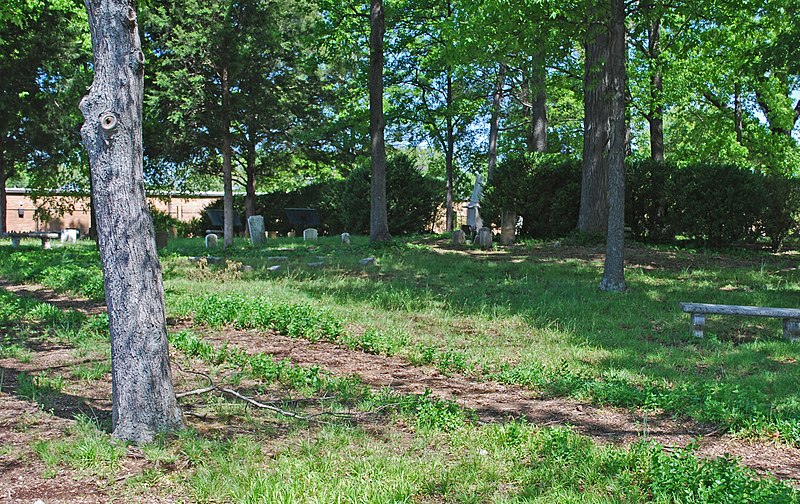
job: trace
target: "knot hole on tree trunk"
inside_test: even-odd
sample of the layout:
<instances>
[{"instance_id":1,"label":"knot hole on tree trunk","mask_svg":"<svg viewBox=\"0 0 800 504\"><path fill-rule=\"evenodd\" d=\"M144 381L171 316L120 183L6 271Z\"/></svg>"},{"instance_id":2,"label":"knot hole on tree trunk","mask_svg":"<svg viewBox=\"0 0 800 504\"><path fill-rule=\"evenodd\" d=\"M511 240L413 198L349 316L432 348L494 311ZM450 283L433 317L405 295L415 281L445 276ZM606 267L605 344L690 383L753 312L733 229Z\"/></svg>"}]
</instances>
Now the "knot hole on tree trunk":
<instances>
[{"instance_id":1,"label":"knot hole on tree trunk","mask_svg":"<svg viewBox=\"0 0 800 504\"><path fill-rule=\"evenodd\" d=\"M118 124L118 120L116 115L112 112L104 112L100 117L100 123L101 127L106 134L112 133L116 128Z\"/></svg>"},{"instance_id":2,"label":"knot hole on tree trunk","mask_svg":"<svg viewBox=\"0 0 800 504\"><path fill-rule=\"evenodd\" d=\"M125 18L126 24L130 27L136 26L137 16L136 11L132 6L128 6L125 10Z\"/></svg>"},{"instance_id":3,"label":"knot hole on tree trunk","mask_svg":"<svg viewBox=\"0 0 800 504\"><path fill-rule=\"evenodd\" d=\"M140 50L132 50L132 56L130 60L130 65L134 72L138 74L143 71L143 69L145 62L145 57L144 53Z\"/></svg>"}]
</instances>

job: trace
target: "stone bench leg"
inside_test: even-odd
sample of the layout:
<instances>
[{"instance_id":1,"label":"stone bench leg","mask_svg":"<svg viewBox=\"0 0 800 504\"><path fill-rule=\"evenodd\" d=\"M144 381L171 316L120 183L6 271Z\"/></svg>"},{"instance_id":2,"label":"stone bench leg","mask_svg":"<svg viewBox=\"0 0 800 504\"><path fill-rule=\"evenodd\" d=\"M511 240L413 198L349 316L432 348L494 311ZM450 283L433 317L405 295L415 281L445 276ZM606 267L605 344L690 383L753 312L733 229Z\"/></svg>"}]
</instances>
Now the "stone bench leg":
<instances>
[{"instance_id":1,"label":"stone bench leg","mask_svg":"<svg viewBox=\"0 0 800 504\"><path fill-rule=\"evenodd\" d=\"M704 334L704 326L706 318L704 314L700 314L692 313L691 318L692 334L697 338L703 338Z\"/></svg>"},{"instance_id":2,"label":"stone bench leg","mask_svg":"<svg viewBox=\"0 0 800 504\"><path fill-rule=\"evenodd\" d=\"M783 332L784 338L788 340L793 342L800 341L800 319L794 319L785 318L783 321Z\"/></svg>"},{"instance_id":3,"label":"stone bench leg","mask_svg":"<svg viewBox=\"0 0 800 504\"><path fill-rule=\"evenodd\" d=\"M20 240L22 240L18 237L12 237L11 239L12 247L16 248L20 246Z\"/></svg>"}]
</instances>

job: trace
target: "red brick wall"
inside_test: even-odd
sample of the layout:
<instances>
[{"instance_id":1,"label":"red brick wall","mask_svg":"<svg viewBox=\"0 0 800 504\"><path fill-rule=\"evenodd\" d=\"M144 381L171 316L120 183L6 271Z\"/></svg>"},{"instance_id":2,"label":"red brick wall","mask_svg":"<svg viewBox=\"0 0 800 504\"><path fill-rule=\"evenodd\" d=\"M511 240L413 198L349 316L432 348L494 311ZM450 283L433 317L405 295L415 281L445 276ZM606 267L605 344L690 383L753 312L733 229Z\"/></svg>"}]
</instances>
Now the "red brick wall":
<instances>
[{"instance_id":1,"label":"red brick wall","mask_svg":"<svg viewBox=\"0 0 800 504\"><path fill-rule=\"evenodd\" d=\"M78 228L82 234L88 234L91 221L88 204L88 197L77 198L62 196L53 196L44 199L39 203L46 207L69 205L74 209L46 222L35 221L36 203L27 195L9 191L7 195L7 216L6 221L8 231L15 232L44 231L58 231L68 228ZM179 220L188 222L195 218L200 218L204 208L220 197L212 194L212 196L184 197L172 197L167 200L160 198L149 198L150 202L159 210L168 213L173 217ZM20 207L23 211L23 217L18 216Z\"/></svg>"}]
</instances>

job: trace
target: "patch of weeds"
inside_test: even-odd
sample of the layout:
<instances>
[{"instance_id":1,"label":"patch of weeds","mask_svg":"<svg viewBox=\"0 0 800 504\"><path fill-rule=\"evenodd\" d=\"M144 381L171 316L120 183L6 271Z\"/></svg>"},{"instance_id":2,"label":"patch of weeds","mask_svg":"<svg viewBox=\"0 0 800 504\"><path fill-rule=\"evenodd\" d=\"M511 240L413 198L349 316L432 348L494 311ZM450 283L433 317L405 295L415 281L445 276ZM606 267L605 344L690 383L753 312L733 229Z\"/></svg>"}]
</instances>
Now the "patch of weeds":
<instances>
[{"instance_id":1,"label":"patch of weeds","mask_svg":"<svg viewBox=\"0 0 800 504\"><path fill-rule=\"evenodd\" d=\"M86 416L80 415L76 418L76 425L68 430L66 439L47 441L36 441L33 445L34 451L47 466L49 471L53 471L59 465L65 465L80 470L86 470L99 476L108 477L115 473L120 467L125 450L122 445L100 430L97 424Z\"/></svg>"},{"instance_id":2,"label":"patch of weeds","mask_svg":"<svg viewBox=\"0 0 800 504\"><path fill-rule=\"evenodd\" d=\"M71 372L72 376L78 379L88 382L98 381L104 378L107 374L111 372L111 364L107 361L99 361L89 365L82 365L84 364L73 366Z\"/></svg>"},{"instance_id":3,"label":"patch of weeds","mask_svg":"<svg viewBox=\"0 0 800 504\"><path fill-rule=\"evenodd\" d=\"M17 387L16 391L18 396L34 401L40 401L47 396L60 393L63 389L64 383L63 377L59 376L49 376L46 372L41 372L35 376L22 372L17 377Z\"/></svg>"},{"instance_id":4,"label":"patch of weeds","mask_svg":"<svg viewBox=\"0 0 800 504\"><path fill-rule=\"evenodd\" d=\"M454 350L445 350L447 351L439 352L436 356L436 366L441 372L446 374L452 372L465 373L469 368L467 364L465 355L461 352Z\"/></svg>"},{"instance_id":5,"label":"patch of weeds","mask_svg":"<svg viewBox=\"0 0 800 504\"><path fill-rule=\"evenodd\" d=\"M33 355L31 351L18 343L11 343L6 335L0 342L0 359L6 359L8 358L16 360L23 363L27 363L31 361Z\"/></svg>"},{"instance_id":6,"label":"patch of weeds","mask_svg":"<svg viewBox=\"0 0 800 504\"><path fill-rule=\"evenodd\" d=\"M428 365L434 363L438 349L434 346L420 346L411 354L410 359L411 363L415 365Z\"/></svg>"},{"instance_id":7,"label":"patch of weeds","mask_svg":"<svg viewBox=\"0 0 800 504\"><path fill-rule=\"evenodd\" d=\"M749 503L753 502L768 503L783 503L798 502L798 495L786 486L772 479L759 479L753 471L742 467L733 459L726 456L714 459L699 459L694 455L694 446L681 450L671 456L658 447L651 447L646 475L653 500L658 501L708 503Z\"/></svg>"}]
</instances>

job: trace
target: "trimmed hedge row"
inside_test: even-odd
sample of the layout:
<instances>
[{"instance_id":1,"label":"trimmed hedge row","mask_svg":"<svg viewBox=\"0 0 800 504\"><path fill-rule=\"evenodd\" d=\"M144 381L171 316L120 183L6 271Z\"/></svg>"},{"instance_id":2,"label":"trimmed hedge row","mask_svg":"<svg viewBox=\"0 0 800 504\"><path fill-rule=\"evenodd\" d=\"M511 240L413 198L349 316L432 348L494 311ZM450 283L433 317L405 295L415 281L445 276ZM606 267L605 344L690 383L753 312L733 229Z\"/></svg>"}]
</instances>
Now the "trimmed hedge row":
<instances>
[{"instance_id":1,"label":"trimmed hedge row","mask_svg":"<svg viewBox=\"0 0 800 504\"><path fill-rule=\"evenodd\" d=\"M315 208L319 216L321 233L337 234L345 231L361 235L369 234L370 220L370 186L371 170L367 163L355 168L346 179L334 180L313 184L292 192L279 192L258 195L256 199L256 214L264 216L267 230L274 230L284 234L293 228L285 216L285 208ZM432 229L438 204L444 193L444 183L421 172L410 157L403 153L395 153L388 158L386 185L389 229L393 235L403 235L428 231ZM235 196L234 208L241 216L245 216L243 196ZM207 229L211 222L201 221L198 225L199 229ZM222 200L212 203L211 208L222 208Z\"/></svg>"},{"instance_id":2,"label":"trimmed hedge row","mask_svg":"<svg viewBox=\"0 0 800 504\"><path fill-rule=\"evenodd\" d=\"M800 221L800 180L777 175L766 175L740 166L715 164L692 165L682 168L666 163L658 163L647 160L628 163L626 171L626 223L637 240L653 243L669 243L680 235L710 247L721 247L739 243L753 243L764 237L768 238L773 250L779 250L787 236L796 230ZM514 209L523 219L521 235L539 238L549 238L567 235L575 229L580 202L581 164L579 160L556 154L532 154L509 159L499 165L491 185L487 188L482 211L485 217L498 223L501 209Z\"/></svg>"}]
</instances>

